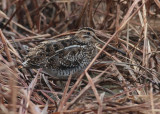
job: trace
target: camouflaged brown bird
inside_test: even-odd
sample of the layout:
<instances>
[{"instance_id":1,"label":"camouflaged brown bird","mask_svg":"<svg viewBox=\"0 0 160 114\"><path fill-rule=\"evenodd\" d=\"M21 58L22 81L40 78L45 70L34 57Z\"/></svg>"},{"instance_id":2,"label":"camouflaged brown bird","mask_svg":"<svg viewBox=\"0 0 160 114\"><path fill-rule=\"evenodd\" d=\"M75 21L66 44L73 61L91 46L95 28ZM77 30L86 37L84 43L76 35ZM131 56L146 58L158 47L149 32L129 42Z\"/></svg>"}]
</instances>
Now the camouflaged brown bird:
<instances>
[{"instance_id":1,"label":"camouflaged brown bird","mask_svg":"<svg viewBox=\"0 0 160 114\"><path fill-rule=\"evenodd\" d=\"M26 56L26 60L23 64L24 67L33 68L41 68L44 70L43 71L52 76L60 76L58 77L73 75L77 75L84 71L84 70L96 55L98 50L97 51L96 44L100 43L103 44L105 43L99 39L98 38L95 33L95 32L92 28L86 27L80 29L73 35L68 35L62 38L60 36L59 40L55 40L43 42L43 43L35 47L30 49L28 55ZM121 53L121 54L126 55L126 53L108 44L108 48L109 47Z\"/></svg>"},{"instance_id":2,"label":"camouflaged brown bird","mask_svg":"<svg viewBox=\"0 0 160 114\"><path fill-rule=\"evenodd\" d=\"M54 40L45 42L35 47L30 49L28 55L26 56L26 60L23 64L24 67L33 68L41 68L48 74L52 76L68 76L72 74L73 75L80 73L85 69L95 56L97 53L96 43L98 43L100 42L96 35L95 34L94 30L88 27L83 27L85 28L80 29L73 35L69 35L59 40Z\"/></svg>"}]
</instances>

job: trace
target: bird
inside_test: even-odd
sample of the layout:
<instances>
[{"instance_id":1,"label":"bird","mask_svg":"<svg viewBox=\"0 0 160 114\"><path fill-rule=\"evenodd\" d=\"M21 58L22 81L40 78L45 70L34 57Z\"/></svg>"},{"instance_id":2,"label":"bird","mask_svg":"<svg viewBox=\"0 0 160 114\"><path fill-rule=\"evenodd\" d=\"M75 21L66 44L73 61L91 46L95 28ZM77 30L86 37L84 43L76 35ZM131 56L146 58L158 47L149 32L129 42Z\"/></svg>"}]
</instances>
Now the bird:
<instances>
[{"instance_id":1,"label":"bird","mask_svg":"<svg viewBox=\"0 0 160 114\"><path fill-rule=\"evenodd\" d=\"M58 40L55 40L43 42L35 47L30 49L29 48L29 52L26 56L25 59L26 60L22 63L24 67L28 68L32 68L37 69L41 68L44 70L43 71L52 76L61 77L72 75L75 75L81 73L88 65L96 55L98 51L96 47L96 44L101 42L97 36L96 35L94 29L93 29L89 27L84 27L79 29L78 30L74 35L68 35L65 37Z\"/></svg>"},{"instance_id":2,"label":"bird","mask_svg":"<svg viewBox=\"0 0 160 114\"><path fill-rule=\"evenodd\" d=\"M84 27L79 29L72 35L66 35L65 37L61 37L55 40L52 40L43 42L35 47L29 49L29 53L26 55L25 60L22 64L25 68L32 68L37 69L42 68L44 72L51 76L61 77L65 77L70 75L75 76L82 73L96 55L98 53L98 49L96 47L97 44L104 44L104 42L99 39L95 34L95 30L89 27ZM115 47L109 45L111 48L120 52L119 50L114 48Z\"/></svg>"}]
</instances>

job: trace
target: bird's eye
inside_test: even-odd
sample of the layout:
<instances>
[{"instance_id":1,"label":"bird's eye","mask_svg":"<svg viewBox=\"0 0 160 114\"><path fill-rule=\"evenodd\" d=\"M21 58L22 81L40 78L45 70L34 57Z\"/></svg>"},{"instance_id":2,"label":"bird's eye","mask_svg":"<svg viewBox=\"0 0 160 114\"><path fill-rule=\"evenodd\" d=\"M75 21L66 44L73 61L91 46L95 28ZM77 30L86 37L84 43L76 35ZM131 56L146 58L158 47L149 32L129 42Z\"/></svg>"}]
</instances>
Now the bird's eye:
<instances>
[{"instance_id":1,"label":"bird's eye","mask_svg":"<svg viewBox=\"0 0 160 114\"><path fill-rule=\"evenodd\" d=\"M87 35L90 35L90 32L87 32Z\"/></svg>"}]
</instances>

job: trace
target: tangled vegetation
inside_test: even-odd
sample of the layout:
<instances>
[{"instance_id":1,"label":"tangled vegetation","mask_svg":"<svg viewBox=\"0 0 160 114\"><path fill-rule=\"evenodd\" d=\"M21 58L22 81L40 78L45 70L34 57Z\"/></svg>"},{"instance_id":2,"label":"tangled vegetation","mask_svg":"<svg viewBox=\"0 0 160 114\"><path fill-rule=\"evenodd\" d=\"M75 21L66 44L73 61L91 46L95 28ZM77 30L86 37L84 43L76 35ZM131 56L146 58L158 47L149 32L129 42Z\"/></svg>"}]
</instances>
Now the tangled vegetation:
<instances>
[{"instance_id":1,"label":"tangled vegetation","mask_svg":"<svg viewBox=\"0 0 160 114\"><path fill-rule=\"evenodd\" d=\"M18 113L21 114L45 114L49 113L56 114L62 113L69 114L94 114L92 113L107 114L156 114L160 113L160 100L159 96L160 82L160 58L159 49L160 51L160 1L158 0L1 0L0 3L0 114ZM36 46L42 42L57 39L61 36L68 34L72 34L81 27L90 27L95 29L98 37L105 42L105 45L101 45L98 47L100 51L81 75L76 79L70 76L65 79L61 79L49 76L40 69L27 69L22 67L22 63L28 51L28 49ZM111 45L116 48L125 53L126 54L119 53L106 45Z\"/></svg>"}]
</instances>

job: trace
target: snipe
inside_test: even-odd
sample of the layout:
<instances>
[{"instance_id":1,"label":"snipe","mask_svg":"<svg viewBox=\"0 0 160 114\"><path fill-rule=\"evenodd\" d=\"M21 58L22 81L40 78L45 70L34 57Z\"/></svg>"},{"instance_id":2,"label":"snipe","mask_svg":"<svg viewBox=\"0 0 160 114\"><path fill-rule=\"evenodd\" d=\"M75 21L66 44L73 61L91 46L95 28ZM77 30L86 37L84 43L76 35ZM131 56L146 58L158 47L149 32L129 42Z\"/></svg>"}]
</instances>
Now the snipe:
<instances>
[{"instance_id":1,"label":"snipe","mask_svg":"<svg viewBox=\"0 0 160 114\"><path fill-rule=\"evenodd\" d=\"M48 41L43 43L39 45L34 48L31 48L27 56L26 55L26 60L23 64L24 67L35 68L42 68L43 70L44 71L50 75L55 76L69 76L70 74L74 75L78 73L83 71L92 60L95 56L97 53L97 49L95 45L100 42L96 35L95 34L94 30L88 27L85 27L80 29L73 35L69 35L67 36L62 40L63 39L59 40Z\"/></svg>"}]
</instances>

